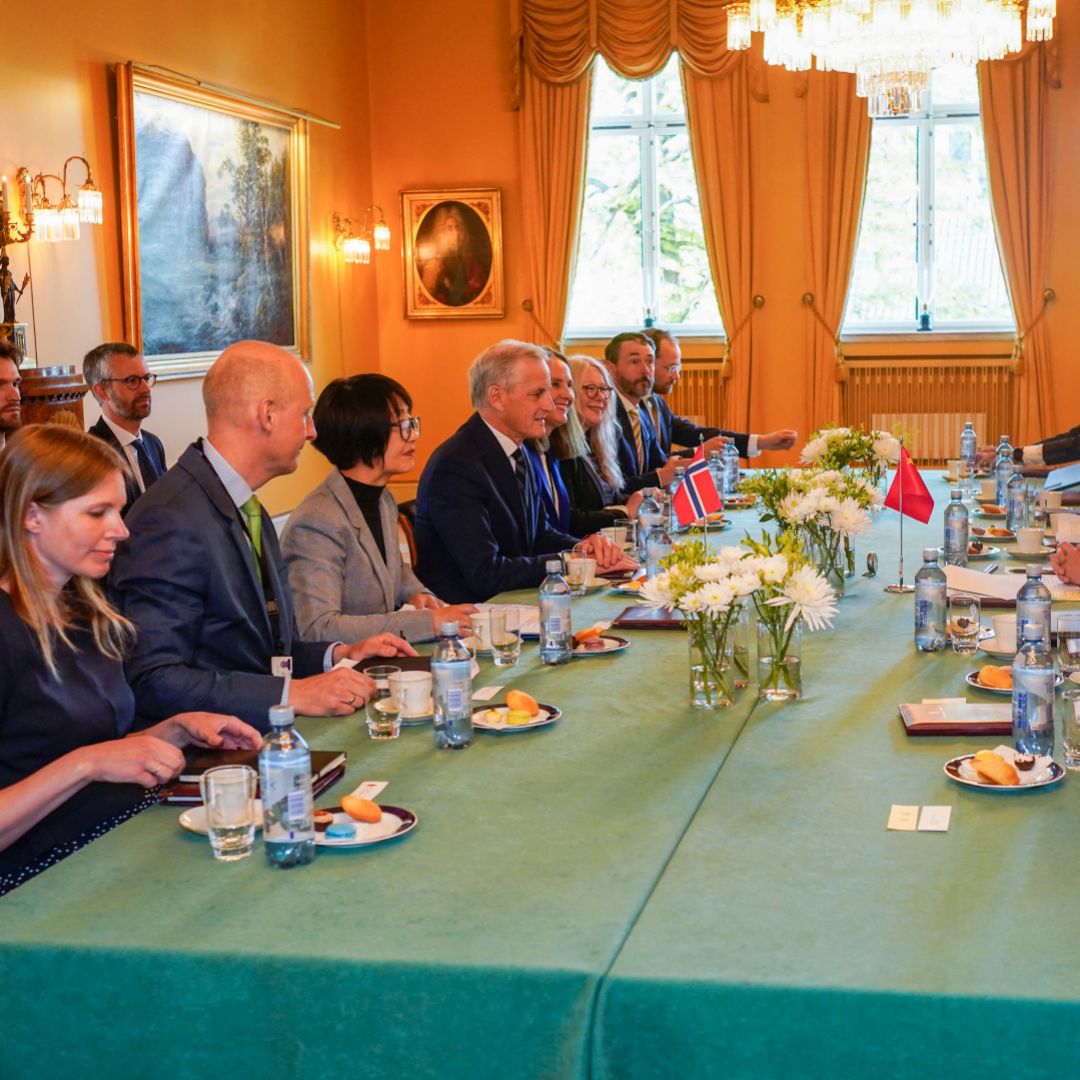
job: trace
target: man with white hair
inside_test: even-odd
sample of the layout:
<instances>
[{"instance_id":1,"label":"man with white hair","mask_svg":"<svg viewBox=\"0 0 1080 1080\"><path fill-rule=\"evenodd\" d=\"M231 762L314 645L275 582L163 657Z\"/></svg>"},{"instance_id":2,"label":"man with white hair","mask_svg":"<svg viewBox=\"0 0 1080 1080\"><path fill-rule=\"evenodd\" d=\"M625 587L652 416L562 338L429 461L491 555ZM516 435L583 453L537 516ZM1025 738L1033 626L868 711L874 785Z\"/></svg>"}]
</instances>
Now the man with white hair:
<instances>
[{"instance_id":1,"label":"man with white hair","mask_svg":"<svg viewBox=\"0 0 1080 1080\"><path fill-rule=\"evenodd\" d=\"M474 413L453 436L437 448L423 470L418 489L415 533L418 551L417 574L431 590L451 604L484 600L506 590L537 587L545 577L545 561L578 544L580 539L557 531L548 526L532 473L521 447L525 439L544 436L547 416L554 408L545 350L520 341L504 340L482 352L471 365L468 375ZM596 558L600 571L626 566L619 549L597 534L582 542Z\"/></svg>"},{"instance_id":2,"label":"man with white hair","mask_svg":"<svg viewBox=\"0 0 1080 1080\"><path fill-rule=\"evenodd\" d=\"M140 718L152 722L180 711L201 710L233 714L266 731L270 705L287 704L306 715L347 715L362 705L374 688L370 678L335 663L375 656L416 655L407 643L387 632L353 645L301 642L295 627L292 597L274 526L254 493L272 478L294 472L305 443L316 435L311 417L314 402L311 378L302 361L275 345L244 340L224 350L202 384L209 434L191 445L171 468L139 499L126 520L131 536L115 557L111 580L114 603L135 626L137 637L126 665Z\"/></svg>"}]
</instances>

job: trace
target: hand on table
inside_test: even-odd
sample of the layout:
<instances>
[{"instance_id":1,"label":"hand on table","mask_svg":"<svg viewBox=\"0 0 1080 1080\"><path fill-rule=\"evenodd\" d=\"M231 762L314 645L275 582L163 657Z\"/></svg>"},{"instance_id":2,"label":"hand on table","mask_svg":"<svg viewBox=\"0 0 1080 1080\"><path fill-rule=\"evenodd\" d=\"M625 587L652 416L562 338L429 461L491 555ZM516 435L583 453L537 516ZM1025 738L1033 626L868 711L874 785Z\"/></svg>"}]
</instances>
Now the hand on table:
<instances>
[{"instance_id":1,"label":"hand on table","mask_svg":"<svg viewBox=\"0 0 1080 1080\"><path fill-rule=\"evenodd\" d=\"M369 677L349 667L335 667L330 672L290 682L288 701L296 713L311 716L338 716L351 714L364 704L375 690L375 684Z\"/></svg>"},{"instance_id":2,"label":"hand on table","mask_svg":"<svg viewBox=\"0 0 1080 1080\"><path fill-rule=\"evenodd\" d=\"M995 462L996 447L989 445L985 445L978 448L976 452L976 469L985 469L993 466Z\"/></svg>"},{"instance_id":3,"label":"hand on table","mask_svg":"<svg viewBox=\"0 0 1080 1080\"><path fill-rule=\"evenodd\" d=\"M1080 585L1080 547L1074 544L1066 542L1061 542L1051 559L1051 565L1056 575L1064 582Z\"/></svg>"},{"instance_id":4,"label":"hand on table","mask_svg":"<svg viewBox=\"0 0 1080 1080\"><path fill-rule=\"evenodd\" d=\"M261 735L257 730L235 716L198 711L178 714L143 733L158 737L178 747L191 744L212 749L257 749L261 744Z\"/></svg>"},{"instance_id":5,"label":"hand on table","mask_svg":"<svg viewBox=\"0 0 1080 1080\"><path fill-rule=\"evenodd\" d=\"M82 747L74 753L85 767L90 780L114 783L136 783L148 789L168 781L178 775L184 763L184 756L180 749L163 739L148 734L141 734Z\"/></svg>"},{"instance_id":6,"label":"hand on table","mask_svg":"<svg viewBox=\"0 0 1080 1080\"><path fill-rule=\"evenodd\" d=\"M639 490L631 494L628 498L625 505L626 514L628 518L636 520L639 508L644 496L644 492Z\"/></svg>"},{"instance_id":7,"label":"hand on table","mask_svg":"<svg viewBox=\"0 0 1080 1080\"><path fill-rule=\"evenodd\" d=\"M757 443L759 450L787 450L792 448L798 438L798 430L790 429L779 429L767 434L758 436Z\"/></svg>"},{"instance_id":8,"label":"hand on table","mask_svg":"<svg viewBox=\"0 0 1080 1080\"><path fill-rule=\"evenodd\" d=\"M334 651L334 663L346 658L358 661L374 657L417 656L416 650L405 640L389 632L383 632L350 645L340 646Z\"/></svg>"}]
</instances>

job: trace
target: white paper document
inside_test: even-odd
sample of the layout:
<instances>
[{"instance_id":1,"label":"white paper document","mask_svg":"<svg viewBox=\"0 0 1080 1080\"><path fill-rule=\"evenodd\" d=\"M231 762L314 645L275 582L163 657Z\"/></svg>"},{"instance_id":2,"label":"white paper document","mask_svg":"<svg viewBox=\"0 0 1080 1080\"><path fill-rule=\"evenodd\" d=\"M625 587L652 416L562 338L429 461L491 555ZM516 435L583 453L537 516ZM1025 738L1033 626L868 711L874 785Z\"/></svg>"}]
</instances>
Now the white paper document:
<instances>
[{"instance_id":1,"label":"white paper document","mask_svg":"<svg viewBox=\"0 0 1080 1080\"><path fill-rule=\"evenodd\" d=\"M987 574L976 570L946 564L944 570L946 577L948 593L964 592L979 596L1003 600L1015 600L1016 596L1026 579L1024 576L1004 573Z\"/></svg>"}]
</instances>

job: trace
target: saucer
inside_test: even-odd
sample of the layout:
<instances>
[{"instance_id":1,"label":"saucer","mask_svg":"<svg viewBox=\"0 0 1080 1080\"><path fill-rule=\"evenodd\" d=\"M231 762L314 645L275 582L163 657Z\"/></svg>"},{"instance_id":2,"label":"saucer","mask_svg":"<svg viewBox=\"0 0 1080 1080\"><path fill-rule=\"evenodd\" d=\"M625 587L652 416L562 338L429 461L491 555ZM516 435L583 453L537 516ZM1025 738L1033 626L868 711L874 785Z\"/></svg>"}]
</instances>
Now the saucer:
<instances>
[{"instance_id":1,"label":"saucer","mask_svg":"<svg viewBox=\"0 0 1080 1080\"><path fill-rule=\"evenodd\" d=\"M981 790L1005 793L1016 792L1053 785L1061 781L1066 771L1056 762L1051 760L1030 782L1013 785L995 785L976 779L970 778L970 766L966 765L976 755L966 754L946 762L943 768L949 778L965 786L976 788Z\"/></svg>"},{"instance_id":2,"label":"saucer","mask_svg":"<svg viewBox=\"0 0 1080 1080\"><path fill-rule=\"evenodd\" d=\"M981 639L978 643L978 648L991 656L1006 658L1011 658L1015 656L1016 649L1005 649L999 646L995 635L993 633ZM980 684L980 689L984 689Z\"/></svg>"}]
</instances>

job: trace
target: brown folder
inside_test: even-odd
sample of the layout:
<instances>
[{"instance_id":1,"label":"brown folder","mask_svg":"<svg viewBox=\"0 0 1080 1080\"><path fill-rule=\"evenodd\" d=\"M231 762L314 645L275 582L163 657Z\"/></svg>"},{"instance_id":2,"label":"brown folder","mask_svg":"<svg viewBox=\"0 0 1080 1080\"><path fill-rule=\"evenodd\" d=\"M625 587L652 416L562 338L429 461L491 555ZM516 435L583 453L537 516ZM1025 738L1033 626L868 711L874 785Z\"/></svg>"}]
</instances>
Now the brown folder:
<instances>
[{"instance_id":1,"label":"brown folder","mask_svg":"<svg viewBox=\"0 0 1080 1080\"><path fill-rule=\"evenodd\" d=\"M684 626L680 616L670 608L659 608L646 605L626 607L611 624L613 629L683 630Z\"/></svg>"}]
</instances>

